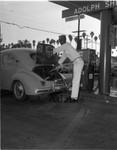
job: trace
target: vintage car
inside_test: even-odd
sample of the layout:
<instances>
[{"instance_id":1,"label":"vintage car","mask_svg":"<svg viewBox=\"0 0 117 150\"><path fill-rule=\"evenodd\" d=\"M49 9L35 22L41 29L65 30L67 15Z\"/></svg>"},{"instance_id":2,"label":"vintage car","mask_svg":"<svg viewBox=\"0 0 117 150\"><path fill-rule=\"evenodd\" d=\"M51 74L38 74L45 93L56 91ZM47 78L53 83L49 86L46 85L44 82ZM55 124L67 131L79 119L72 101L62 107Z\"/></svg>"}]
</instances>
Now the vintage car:
<instances>
[{"instance_id":1,"label":"vintage car","mask_svg":"<svg viewBox=\"0 0 117 150\"><path fill-rule=\"evenodd\" d=\"M41 58L43 60L41 57L38 57L38 55L42 56L33 49L25 48L14 48L12 49L4 50L0 52L1 54L1 89L3 90L7 90L12 91L15 98L20 101L24 101L27 97L28 96L34 95L47 94L60 92L66 90L67 86L65 81L65 77L61 74L56 71L57 70L51 71L54 67L54 65L52 64L46 64L42 63L35 58Z\"/></svg>"}]
</instances>

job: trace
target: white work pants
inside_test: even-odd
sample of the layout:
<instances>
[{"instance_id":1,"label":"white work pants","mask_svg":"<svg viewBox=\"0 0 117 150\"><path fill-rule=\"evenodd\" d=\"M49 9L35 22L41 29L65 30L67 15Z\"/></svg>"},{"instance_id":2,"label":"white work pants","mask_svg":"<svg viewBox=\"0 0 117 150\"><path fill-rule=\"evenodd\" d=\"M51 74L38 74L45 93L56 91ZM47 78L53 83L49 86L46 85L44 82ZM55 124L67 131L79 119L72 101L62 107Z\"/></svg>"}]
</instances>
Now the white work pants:
<instances>
[{"instance_id":1,"label":"white work pants","mask_svg":"<svg viewBox=\"0 0 117 150\"><path fill-rule=\"evenodd\" d=\"M73 65L73 74L72 87L71 98L73 98L77 99L79 94L79 90L80 84L81 75L84 64L83 60L81 58L77 58L79 59L76 59Z\"/></svg>"}]
</instances>

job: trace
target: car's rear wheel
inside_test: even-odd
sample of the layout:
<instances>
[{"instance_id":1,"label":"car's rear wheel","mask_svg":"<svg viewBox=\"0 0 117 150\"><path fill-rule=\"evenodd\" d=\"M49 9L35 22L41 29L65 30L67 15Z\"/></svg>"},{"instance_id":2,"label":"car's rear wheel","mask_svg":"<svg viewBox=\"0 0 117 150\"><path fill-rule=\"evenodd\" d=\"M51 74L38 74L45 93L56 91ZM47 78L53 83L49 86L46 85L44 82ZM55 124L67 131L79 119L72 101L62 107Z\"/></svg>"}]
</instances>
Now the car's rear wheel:
<instances>
[{"instance_id":1,"label":"car's rear wheel","mask_svg":"<svg viewBox=\"0 0 117 150\"><path fill-rule=\"evenodd\" d=\"M19 81L14 81L12 90L13 92L13 94L16 100L20 101L24 101L26 98L25 90L23 84Z\"/></svg>"}]
</instances>

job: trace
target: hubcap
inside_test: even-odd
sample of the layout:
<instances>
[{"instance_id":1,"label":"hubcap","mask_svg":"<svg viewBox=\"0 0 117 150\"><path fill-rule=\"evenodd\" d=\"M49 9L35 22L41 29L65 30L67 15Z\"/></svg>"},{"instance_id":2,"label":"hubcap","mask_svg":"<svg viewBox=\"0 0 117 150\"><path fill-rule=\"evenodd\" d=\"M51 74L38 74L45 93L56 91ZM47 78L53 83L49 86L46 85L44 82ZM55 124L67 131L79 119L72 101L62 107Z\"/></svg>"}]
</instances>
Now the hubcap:
<instances>
[{"instance_id":1,"label":"hubcap","mask_svg":"<svg viewBox=\"0 0 117 150\"><path fill-rule=\"evenodd\" d=\"M24 89L22 84L20 82L16 82L14 86L14 92L15 96L19 99L23 97L24 93Z\"/></svg>"}]
</instances>

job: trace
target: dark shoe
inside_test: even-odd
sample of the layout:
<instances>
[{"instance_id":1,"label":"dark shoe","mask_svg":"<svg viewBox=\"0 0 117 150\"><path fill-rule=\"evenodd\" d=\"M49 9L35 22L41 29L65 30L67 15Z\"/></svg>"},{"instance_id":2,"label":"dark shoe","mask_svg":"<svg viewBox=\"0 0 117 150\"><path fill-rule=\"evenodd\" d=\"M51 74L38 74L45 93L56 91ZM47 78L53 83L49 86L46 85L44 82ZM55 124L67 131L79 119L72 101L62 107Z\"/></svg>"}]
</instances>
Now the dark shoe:
<instances>
[{"instance_id":1,"label":"dark shoe","mask_svg":"<svg viewBox=\"0 0 117 150\"><path fill-rule=\"evenodd\" d=\"M73 102L78 102L78 99L72 98L71 97L71 102L72 102L75 103Z\"/></svg>"},{"instance_id":2,"label":"dark shoe","mask_svg":"<svg viewBox=\"0 0 117 150\"><path fill-rule=\"evenodd\" d=\"M79 102L84 102L84 99L80 97L78 99Z\"/></svg>"},{"instance_id":3,"label":"dark shoe","mask_svg":"<svg viewBox=\"0 0 117 150\"><path fill-rule=\"evenodd\" d=\"M66 103L70 103L71 101L71 97L67 97L69 98L66 98L64 102Z\"/></svg>"}]
</instances>

